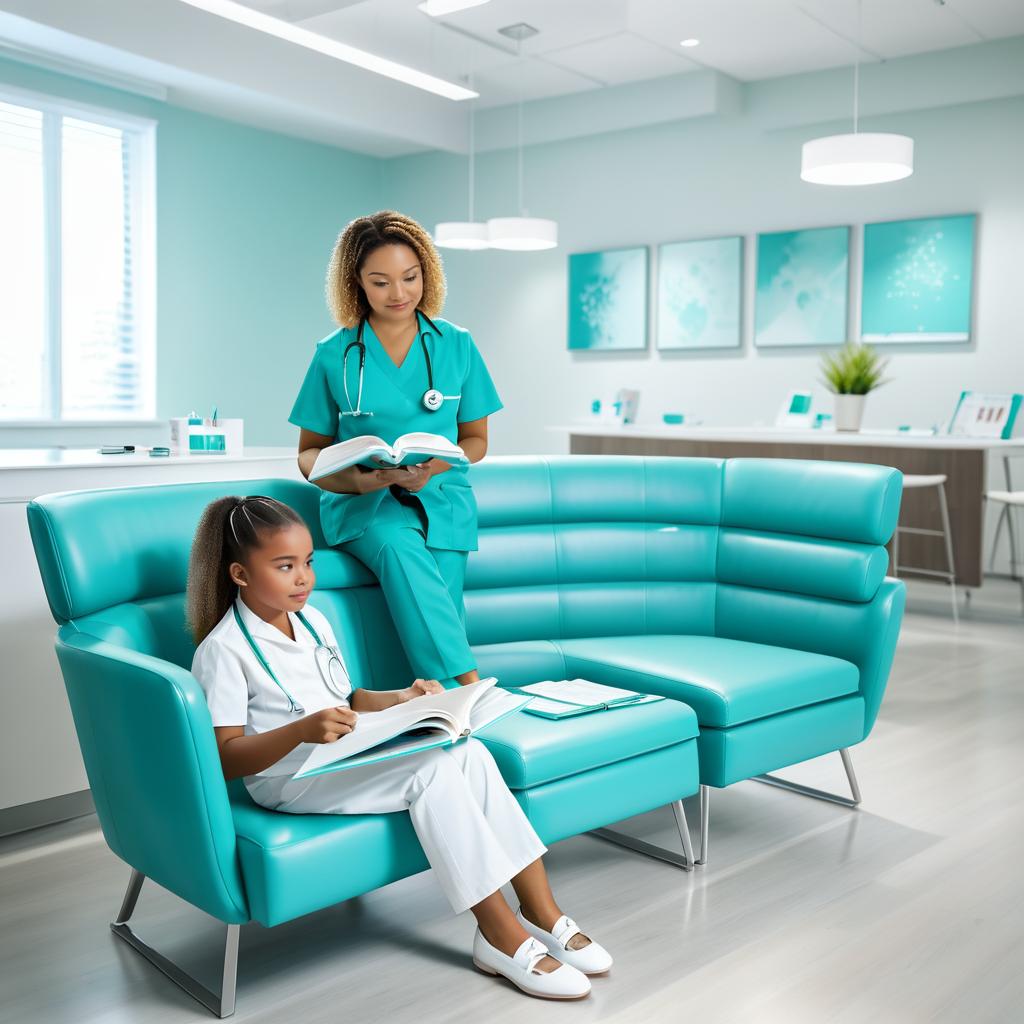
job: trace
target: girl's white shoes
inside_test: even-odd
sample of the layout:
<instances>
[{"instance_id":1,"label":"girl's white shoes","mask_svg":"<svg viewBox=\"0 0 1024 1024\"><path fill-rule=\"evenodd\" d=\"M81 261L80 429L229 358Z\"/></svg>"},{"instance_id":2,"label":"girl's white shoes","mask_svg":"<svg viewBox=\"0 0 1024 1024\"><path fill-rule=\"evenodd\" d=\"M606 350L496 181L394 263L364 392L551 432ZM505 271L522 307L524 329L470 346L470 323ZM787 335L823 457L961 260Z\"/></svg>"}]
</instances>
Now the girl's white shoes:
<instances>
[{"instance_id":1,"label":"girl's white shoes","mask_svg":"<svg viewBox=\"0 0 1024 1024\"><path fill-rule=\"evenodd\" d=\"M526 919L520 907L516 914L517 919L527 933L543 943L552 956L586 975L604 974L612 967L613 960L609 953L596 941L591 940L589 944L579 949L572 949L567 946L570 940L582 931L574 921L565 915L558 919L550 932L543 929Z\"/></svg>"},{"instance_id":2,"label":"girl's white shoes","mask_svg":"<svg viewBox=\"0 0 1024 1024\"><path fill-rule=\"evenodd\" d=\"M477 927L474 938L473 951L473 963L480 970L487 974L504 976L520 989L530 995L551 999L578 999L587 996L591 989L590 980L574 967L565 962L550 972L541 971L536 965L550 953L546 946L534 938L525 939L511 958L490 944Z\"/></svg>"}]
</instances>

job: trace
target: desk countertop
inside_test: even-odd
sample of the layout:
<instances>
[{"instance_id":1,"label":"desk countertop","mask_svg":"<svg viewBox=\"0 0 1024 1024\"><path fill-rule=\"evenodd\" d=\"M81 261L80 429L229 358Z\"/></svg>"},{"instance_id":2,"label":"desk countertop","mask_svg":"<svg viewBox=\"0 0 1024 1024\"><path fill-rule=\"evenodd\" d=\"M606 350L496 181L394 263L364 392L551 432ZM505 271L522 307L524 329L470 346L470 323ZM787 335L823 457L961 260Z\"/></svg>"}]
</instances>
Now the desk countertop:
<instances>
[{"instance_id":1,"label":"desk countertop","mask_svg":"<svg viewBox=\"0 0 1024 1024\"><path fill-rule=\"evenodd\" d=\"M151 457L146 450L133 454L100 455L96 447L83 448L50 448L0 449L0 470L45 469L60 469L152 467L163 465L186 465L235 463L252 461L281 460L296 462L297 450L291 447L246 447L240 455L173 455L162 457Z\"/></svg>"},{"instance_id":2,"label":"desk countertop","mask_svg":"<svg viewBox=\"0 0 1024 1024\"><path fill-rule=\"evenodd\" d=\"M772 426L750 427L726 427L644 424L619 425L592 421L548 427L550 431L566 433L578 436L617 437L643 439L673 439L700 442L743 442L773 444L810 444L969 450L1024 451L1024 436L1004 440L997 438L969 437L902 432L895 430L863 430L856 432L838 432L826 429L784 429Z\"/></svg>"}]
</instances>

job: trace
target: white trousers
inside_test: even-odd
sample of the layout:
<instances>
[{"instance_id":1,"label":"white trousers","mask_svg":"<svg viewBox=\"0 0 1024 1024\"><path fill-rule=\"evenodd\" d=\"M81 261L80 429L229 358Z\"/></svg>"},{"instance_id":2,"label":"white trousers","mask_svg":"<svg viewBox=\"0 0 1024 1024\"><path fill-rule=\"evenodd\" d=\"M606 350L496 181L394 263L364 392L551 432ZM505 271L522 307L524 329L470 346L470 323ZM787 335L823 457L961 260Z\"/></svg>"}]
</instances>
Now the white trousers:
<instances>
[{"instance_id":1,"label":"white trousers","mask_svg":"<svg viewBox=\"0 0 1024 1024\"><path fill-rule=\"evenodd\" d=\"M547 850L505 783L489 750L478 740L470 737L448 748L437 748L347 770L296 780L267 778L248 787L254 800L274 810L295 813L363 814L408 811L418 839L444 893L456 913L463 912L496 891Z\"/></svg>"}]
</instances>

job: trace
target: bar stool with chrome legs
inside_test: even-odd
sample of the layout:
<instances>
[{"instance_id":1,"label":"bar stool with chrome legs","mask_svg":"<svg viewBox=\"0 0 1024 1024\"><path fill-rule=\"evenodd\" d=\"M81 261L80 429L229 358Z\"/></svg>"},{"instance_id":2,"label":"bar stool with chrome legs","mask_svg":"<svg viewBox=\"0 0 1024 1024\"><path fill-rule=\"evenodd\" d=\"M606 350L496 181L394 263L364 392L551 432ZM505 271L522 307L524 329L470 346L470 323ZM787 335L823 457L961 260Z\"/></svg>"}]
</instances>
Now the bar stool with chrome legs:
<instances>
[{"instance_id":1,"label":"bar stool with chrome legs","mask_svg":"<svg viewBox=\"0 0 1024 1024\"><path fill-rule=\"evenodd\" d=\"M1002 506L995 533L989 565L989 571L993 569L1000 534L1005 519L1008 531L1010 555L1010 577L1021 583L1022 601L1024 603L1024 576L1018 570L1020 551L1014 521L1014 513L1019 508L1024 508L1024 491L1002 491L992 490L985 494L986 501L999 502Z\"/></svg>"},{"instance_id":2,"label":"bar stool with chrome legs","mask_svg":"<svg viewBox=\"0 0 1024 1024\"><path fill-rule=\"evenodd\" d=\"M947 479L946 474L920 475L905 475L903 477L903 490L933 487L937 489L942 525L942 530L897 525L893 538L893 575L898 577L901 569L916 574L936 577L946 580L951 588L953 621L958 624L958 611L956 585L955 564L949 515L944 485ZM899 537L901 533L944 537L948 570L945 571L907 566L902 566L899 561Z\"/></svg>"}]
</instances>

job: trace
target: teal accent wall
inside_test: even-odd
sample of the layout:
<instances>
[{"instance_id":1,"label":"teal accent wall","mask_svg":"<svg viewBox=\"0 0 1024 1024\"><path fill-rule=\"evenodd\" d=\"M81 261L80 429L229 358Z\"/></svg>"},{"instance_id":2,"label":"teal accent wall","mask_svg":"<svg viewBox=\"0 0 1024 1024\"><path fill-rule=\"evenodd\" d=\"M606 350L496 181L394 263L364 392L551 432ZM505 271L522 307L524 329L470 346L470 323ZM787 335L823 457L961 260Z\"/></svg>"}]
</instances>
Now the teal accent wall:
<instances>
[{"instance_id":1,"label":"teal accent wall","mask_svg":"<svg viewBox=\"0 0 1024 1024\"><path fill-rule=\"evenodd\" d=\"M55 95L157 120L157 418L165 421L194 409L208 416L214 404L223 417L244 417L246 445L291 445L298 437L287 418L316 341L333 329L324 298L324 274L336 235L351 218L378 208L380 160L214 117L0 58L0 83ZM157 427L23 428L0 426L0 447L83 446L108 442L151 444L166 443L169 432L166 422Z\"/></svg>"}]
</instances>

